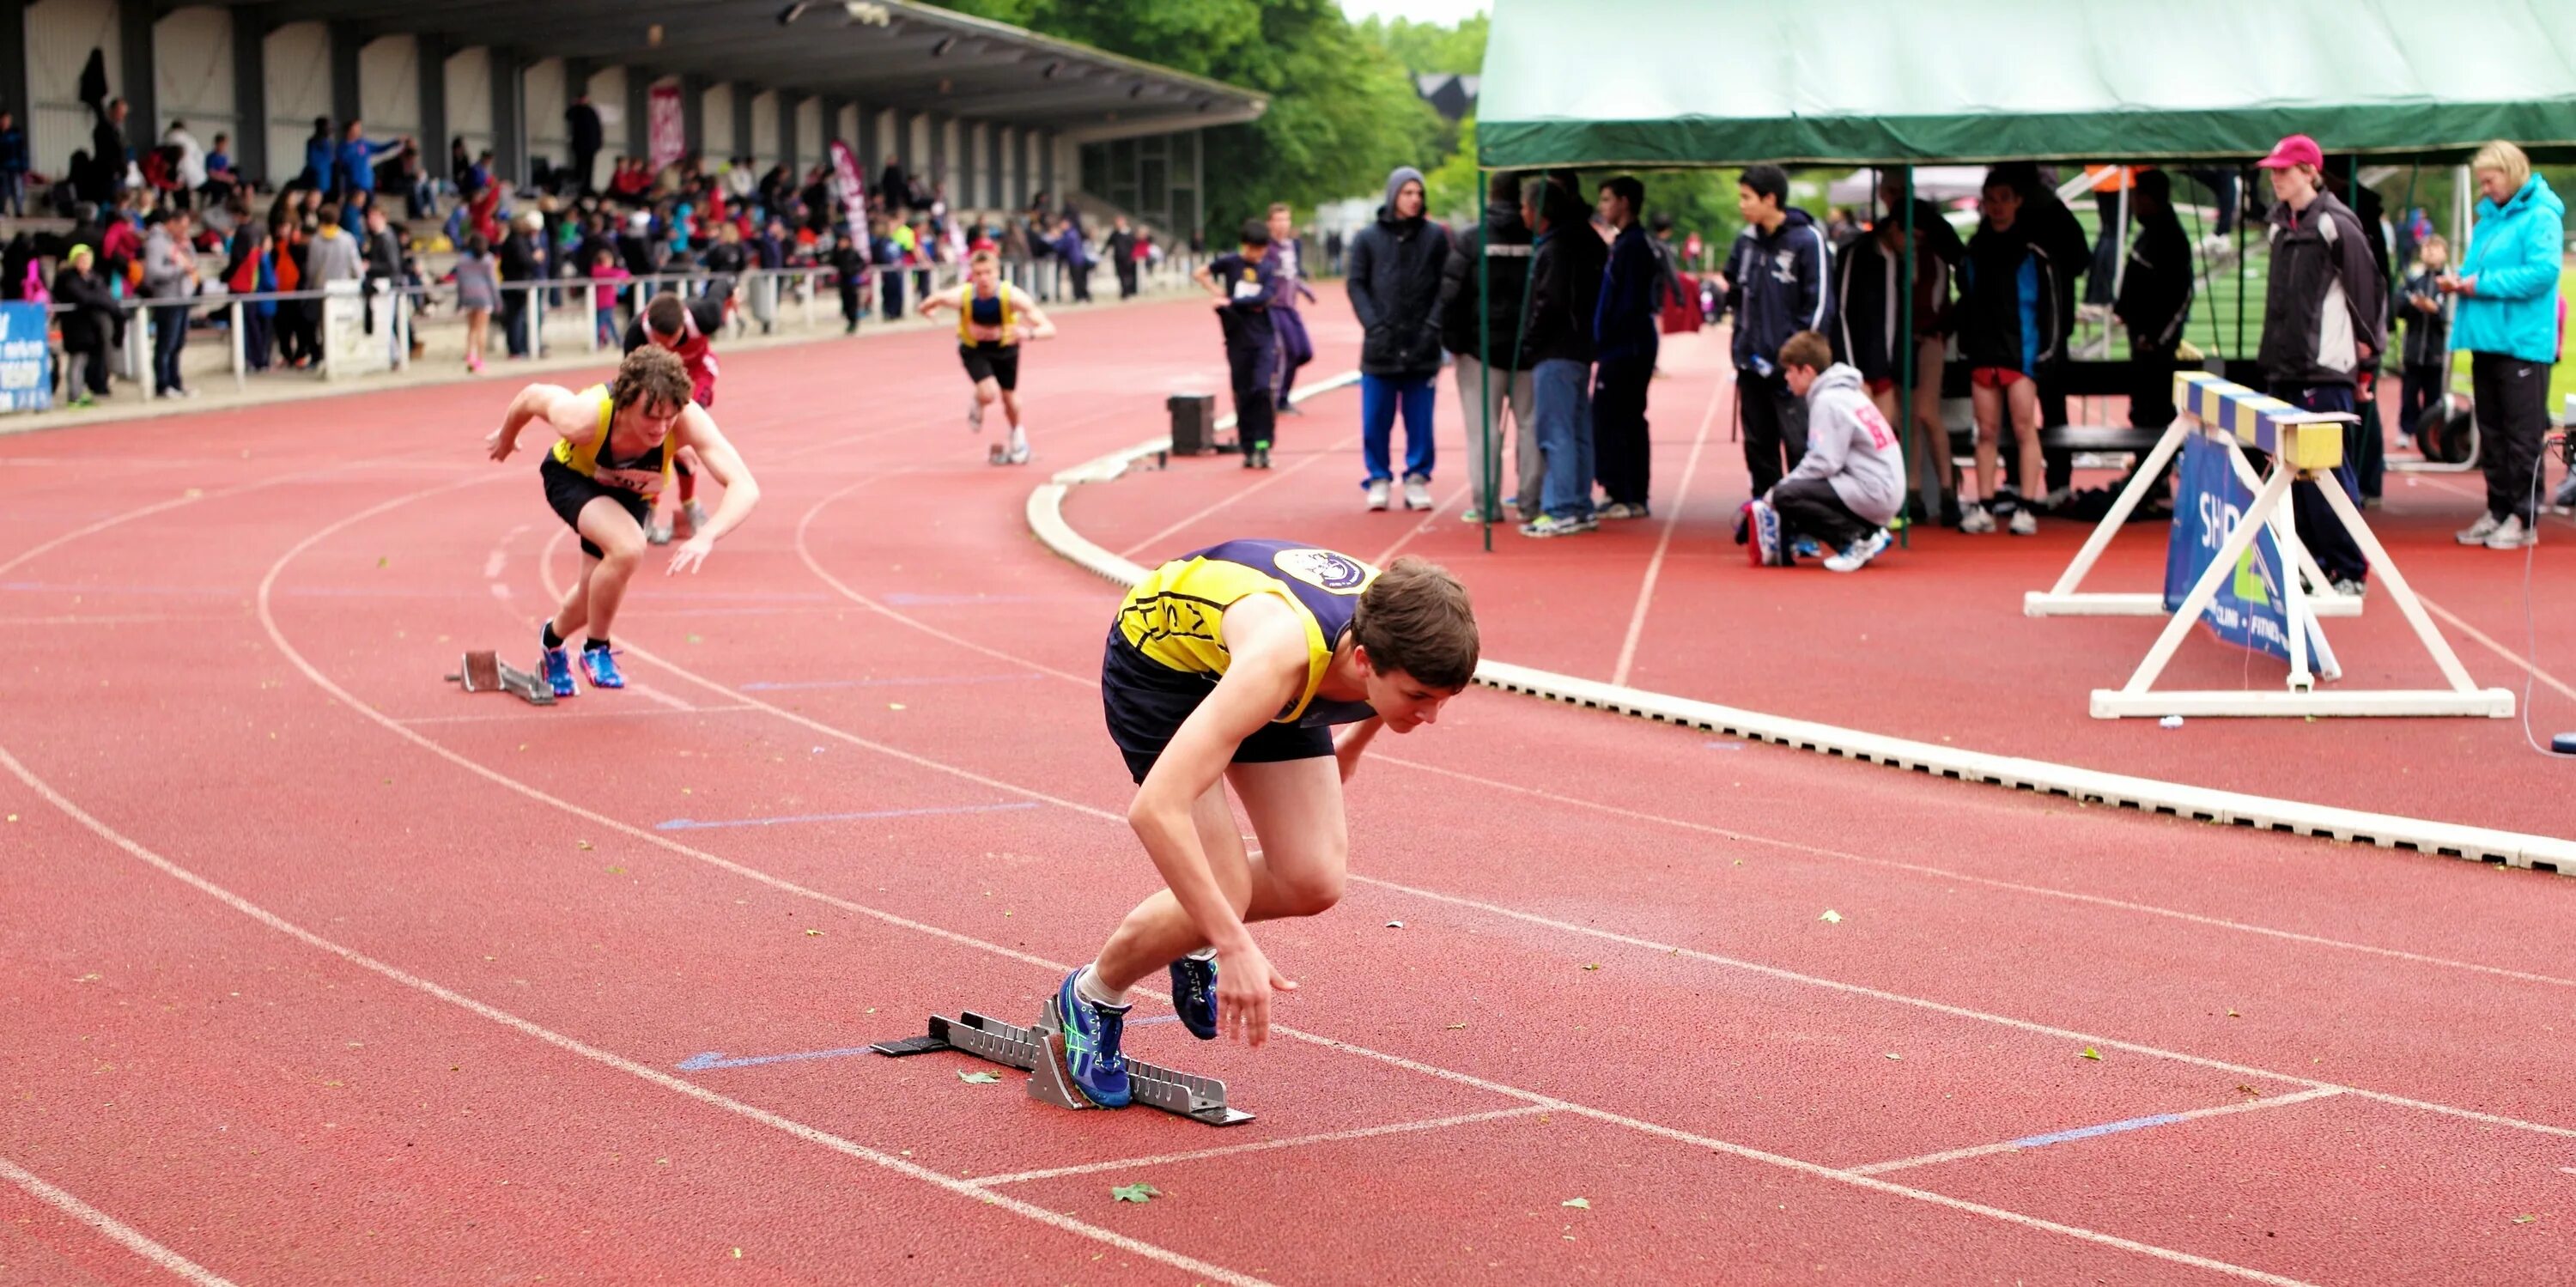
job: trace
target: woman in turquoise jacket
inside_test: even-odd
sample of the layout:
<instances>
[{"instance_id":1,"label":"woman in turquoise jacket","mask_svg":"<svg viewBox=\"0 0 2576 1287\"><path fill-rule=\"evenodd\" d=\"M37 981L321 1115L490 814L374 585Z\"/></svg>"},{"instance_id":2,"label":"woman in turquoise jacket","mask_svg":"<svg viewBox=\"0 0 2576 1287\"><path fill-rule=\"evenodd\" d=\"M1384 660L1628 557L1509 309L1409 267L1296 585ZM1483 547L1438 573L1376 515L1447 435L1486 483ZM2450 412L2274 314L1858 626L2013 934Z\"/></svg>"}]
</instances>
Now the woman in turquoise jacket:
<instances>
[{"instance_id":1,"label":"woman in turquoise jacket","mask_svg":"<svg viewBox=\"0 0 2576 1287\"><path fill-rule=\"evenodd\" d=\"M2499 141L2482 148L2471 165L2482 194L2471 245L2457 274L2439 279L2440 290L2458 296L2453 345L2471 352L2473 397L2488 495L2485 514L2456 537L2462 544L2514 550L2536 542L2537 479L2548 418L2546 396L2559 348L2558 290L2565 244L2564 205L2515 144Z\"/></svg>"}]
</instances>

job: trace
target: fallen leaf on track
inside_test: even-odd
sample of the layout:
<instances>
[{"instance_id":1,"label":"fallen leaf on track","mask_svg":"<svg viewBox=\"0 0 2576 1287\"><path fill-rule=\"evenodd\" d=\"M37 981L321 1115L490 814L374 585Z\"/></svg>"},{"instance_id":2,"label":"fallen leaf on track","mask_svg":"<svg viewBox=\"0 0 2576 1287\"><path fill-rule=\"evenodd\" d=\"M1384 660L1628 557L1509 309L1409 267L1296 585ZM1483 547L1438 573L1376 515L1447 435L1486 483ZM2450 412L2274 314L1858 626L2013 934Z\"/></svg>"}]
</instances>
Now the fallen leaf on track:
<instances>
[{"instance_id":1,"label":"fallen leaf on track","mask_svg":"<svg viewBox=\"0 0 2576 1287\"><path fill-rule=\"evenodd\" d=\"M962 1082L977 1084L986 1084L1000 1081L999 1075L988 1071L960 1071L957 1075Z\"/></svg>"},{"instance_id":2,"label":"fallen leaf on track","mask_svg":"<svg viewBox=\"0 0 2576 1287\"><path fill-rule=\"evenodd\" d=\"M1586 1197L1574 1197L1559 1204L1564 1207L1583 1209L1589 1209L1591 1205Z\"/></svg>"},{"instance_id":3,"label":"fallen leaf on track","mask_svg":"<svg viewBox=\"0 0 2576 1287\"><path fill-rule=\"evenodd\" d=\"M2241 1093L2258 1098L2262 1097L2262 1092L2256 1088L2246 1084L2239 1084L2234 1088Z\"/></svg>"},{"instance_id":4,"label":"fallen leaf on track","mask_svg":"<svg viewBox=\"0 0 2576 1287\"><path fill-rule=\"evenodd\" d=\"M576 840L577 846L580 850L588 851L594 848L592 844L585 840Z\"/></svg>"},{"instance_id":5,"label":"fallen leaf on track","mask_svg":"<svg viewBox=\"0 0 2576 1287\"><path fill-rule=\"evenodd\" d=\"M1587 963L1582 968L1586 971L1598 971L1601 967L1599 963Z\"/></svg>"},{"instance_id":6,"label":"fallen leaf on track","mask_svg":"<svg viewBox=\"0 0 2576 1287\"><path fill-rule=\"evenodd\" d=\"M809 928L805 932L807 936L821 936L825 933L822 930Z\"/></svg>"},{"instance_id":7,"label":"fallen leaf on track","mask_svg":"<svg viewBox=\"0 0 2576 1287\"><path fill-rule=\"evenodd\" d=\"M1827 923L1839 924L1843 918L1839 912L1828 908L1818 919Z\"/></svg>"},{"instance_id":8,"label":"fallen leaf on track","mask_svg":"<svg viewBox=\"0 0 2576 1287\"><path fill-rule=\"evenodd\" d=\"M1447 1025L1447 1030L1460 1030L1465 1029L1468 1025L1464 1022Z\"/></svg>"},{"instance_id":9,"label":"fallen leaf on track","mask_svg":"<svg viewBox=\"0 0 2576 1287\"><path fill-rule=\"evenodd\" d=\"M2088 1046L2081 1053L2079 1057L2090 1060L2099 1061L2103 1058L2096 1048Z\"/></svg>"},{"instance_id":10,"label":"fallen leaf on track","mask_svg":"<svg viewBox=\"0 0 2576 1287\"><path fill-rule=\"evenodd\" d=\"M2512 1222L2519 1225L2534 1223L2538 1218L2536 1214L2525 1214L2512 1217Z\"/></svg>"},{"instance_id":11,"label":"fallen leaf on track","mask_svg":"<svg viewBox=\"0 0 2576 1287\"><path fill-rule=\"evenodd\" d=\"M1159 1190L1149 1184L1138 1183L1129 1185L1113 1187L1111 1191L1114 1201L1143 1204L1160 1195Z\"/></svg>"}]
</instances>

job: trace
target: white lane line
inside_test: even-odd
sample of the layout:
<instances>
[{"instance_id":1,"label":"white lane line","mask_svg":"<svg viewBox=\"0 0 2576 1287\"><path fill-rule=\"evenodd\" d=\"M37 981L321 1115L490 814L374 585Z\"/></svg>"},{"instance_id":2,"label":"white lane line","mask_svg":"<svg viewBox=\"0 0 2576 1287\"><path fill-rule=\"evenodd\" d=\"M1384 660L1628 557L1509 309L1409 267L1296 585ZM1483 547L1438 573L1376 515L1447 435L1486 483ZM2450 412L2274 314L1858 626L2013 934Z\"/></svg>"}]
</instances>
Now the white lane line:
<instances>
[{"instance_id":1,"label":"white lane line","mask_svg":"<svg viewBox=\"0 0 2576 1287\"><path fill-rule=\"evenodd\" d=\"M1346 460L1349 449L1359 441L1360 435L1352 434L1336 442L1331 446L1283 469L1268 471L1262 480L1235 491L1175 521L1120 552L1120 557L1130 557L1137 552L1154 547L1167 538L1226 508L1327 460Z\"/></svg>"},{"instance_id":2,"label":"white lane line","mask_svg":"<svg viewBox=\"0 0 2576 1287\"><path fill-rule=\"evenodd\" d=\"M2437 603L2418 594L2418 599L2426 609L2472 640L2569 699L2576 700L2576 689L2538 666L2521 652L2508 648Z\"/></svg>"},{"instance_id":3,"label":"white lane line","mask_svg":"<svg viewBox=\"0 0 2576 1287\"><path fill-rule=\"evenodd\" d=\"M1463 499L1473 487L1472 483L1463 485L1454 491L1445 499L1439 500L1420 522L1411 527L1393 543L1368 561L1372 566L1383 567L1401 551L1419 537L1432 531L1440 515Z\"/></svg>"},{"instance_id":4,"label":"white lane line","mask_svg":"<svg viewBox=\"0 0 2576 1287\"><path fill-rule=\"evenodd\" d=\"M0 1157L0 1178L13 1182L37 1198L92 1227L137 1254L186 1281L205 1287L233 1287L230 1281L194 1263L147 1236L7 1160Z\"/></svg>"},{"instance_id":5,"label":"white lane line","mask_svg":"<svg viewBox=\"0 0 2576 1287\"><path fill-rule=\"evenodd\" d=\"M5 747L0 747L0 764L70 818L128 854L277 932L385 978L572 1054L808 1142L965 1197L989 1203L1060 1230L1103 1242L1140 1256L1230 1283L1252 1287L1262 1280L1034 1205L1003 1196L893 1155L867 1147L572 1038L313 933L183 867L106 825L27 770Z\"/></svg>"},{"instance_id":6,"label":"white lane line","mask_svg":"<svg viewBox=\"0 0 2576 1287\"><path fill-rule=\"evenodd\" d=\"M683 699L656 686L631 682L626 685L625 691L644 697L676 712L692 712L699 709Z\"/></svg>"},{"instance_id":7,"label":"white lane line","mask_svg":"<svg viewBox=\"0 0 2576 1287\"><path fill-rule=\"evenodd\" d=\"M1666 518L1655 549L1645 571L1625 637L1615 665L1611 684L1624 686L1629 675L1664 562L1702 456L1714 415L1734 386L1731 375L1720 373L1710 402L1697 429L1678 490Z\"/></svg>"},{"instance_id":8,"label":"white lane line","mask_svg":"<svg viewBox=\"0 0 2576 1287\"><path fill-rule=\"evenodd\" d=\"M526 721L554 721L613 718L658 717L686 714L713 714L754 710L758 708L738 703L697 707L638 709L589 709L563 710L560 701L555 708L535 708L520 702L518 709L486 714L425 716L397 719L397 723L408 726Z\"/></svg>"},{"instance_id":9,"label":"white lane line","mask_svg":"<svg viewBox=\"0 0 2576 1287\"><path fill-rule=\"evenodd\" d=\"M1019 1183L1084 1174L1178 1164L1228 1156L1443 1129L1457 1126L1529 1116L1550 1111L1546 1106L1532 1104L1514 1108L1275 1139L1255 1143L1110 1160L983 1177L967 1182L977 1187Z\"/></svg>"},{"instance_id":10,"label":"white lane line","mask_svg":"<svg viewBox=\"0 0 2576 1287\"><path fill-rule=\"evenodd\" d=\"M2141 1118L1969 1147L1848 1168L1854 1175L1871 1175L2038 1147L2078 1139L2280 1107L2336 1096L2345 1092L2329 1087L2319 1087L2286 1095Z\"/></svg>"}]
</instances>

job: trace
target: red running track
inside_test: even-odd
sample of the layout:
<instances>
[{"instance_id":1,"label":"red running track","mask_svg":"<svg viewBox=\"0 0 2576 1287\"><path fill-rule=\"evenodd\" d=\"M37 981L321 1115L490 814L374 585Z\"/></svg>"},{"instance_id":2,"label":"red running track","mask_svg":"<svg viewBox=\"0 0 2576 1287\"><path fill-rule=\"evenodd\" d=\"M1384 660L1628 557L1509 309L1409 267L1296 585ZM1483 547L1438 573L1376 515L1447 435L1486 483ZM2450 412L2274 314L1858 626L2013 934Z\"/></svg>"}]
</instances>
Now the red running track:
<instances>
[{"instance_id":1,"label":"red running track","mask_svg":"<svg viewBox=\"0 0 2576 1287\"><path fill-rule=\"evenodd\" d=\"M730 358L723 417L765 481L764 510L692 580L643 584L620 625L634 687L538 711L438 683L461 648L525 642L574 559L524 463L482 464L475 445L509 390L495 381L20 439L6 450L0 617L12 658L0 715L0 958L10 962L0 1183L0 1281L615 1282L2552 1281L2576 1274L2567 934L2576 888L2560 878L2207 827L1964 786L1480 692L1372 761L1353 788L1354 883L1332 914L1264 930L1273 958L1304 984L1260 1053L1141 1026L1139 1053L1226 1078L1259 1121L1220 1133L1150 1112L1068 1114L960 1077L964 1057L833 1057L961 1006L1022 1017L1153 882L1121 820L1128 785L1101 735L1091 678L1112 589L1036 547L1019 516L1033 472L991 470L958 422L959 382L937 337L912 335ZM1192 305L1077 315L1027 366L1041 462L1065 466L1150 433L1166 389L1214 371L1214 330ZM1499 640L1535 640L1548 610L1492 566L1458 558ZM1319 309L1323 346L1347 360L1353 328Z\"/></svg>"}]
</instances>

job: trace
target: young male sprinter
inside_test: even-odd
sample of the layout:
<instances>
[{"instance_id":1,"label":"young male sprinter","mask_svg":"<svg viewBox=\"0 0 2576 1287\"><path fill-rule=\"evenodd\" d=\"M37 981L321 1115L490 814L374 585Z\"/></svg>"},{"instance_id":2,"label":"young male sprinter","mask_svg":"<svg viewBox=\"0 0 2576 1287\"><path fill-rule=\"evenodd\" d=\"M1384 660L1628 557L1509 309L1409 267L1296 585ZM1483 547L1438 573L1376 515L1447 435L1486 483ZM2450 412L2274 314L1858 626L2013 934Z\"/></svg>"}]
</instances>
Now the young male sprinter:
<instances>
[{"instance_id":1,"label":"young male sprinter","mask_svg":"<svg viewBox=\"0 0 2576 1287\"><path fill-rule=\"evenodd\" d=\"M1885 527L1897 514L1905 493L1903 454L1896 432L1864 387L1863 377L1852 365L1833 362L1832 348L1823 335L1808 330L1791 336L1780 348L1779 361L1786 388L1807 402L1807 454L1766 496L1801 555L1822 555L1825 568L1841 574L1856 571L1886 549L1890 539Z\"/></svg>"},{"instance_id":2,"label":"young male sprinter","mask_svg":"<svg viewBox=\"0 0 2576 1287\"><path fill-rule=\"evenodd\" d=\"M1222 256L1197 270L1193 278L1212 294L1223 333L1244 467L1268 469L1275 431L1276 408L1273 395L1273 365L1278 356L1273 310L1279 285L1268 259L1272 248L1269 229L1261 222L1247 220L1242 228L1239 253Z\"/></svg>"},{"instance_id":3,"label":"young male sprinter","mask_svg":"<svg viewBox=\"0 0 2576 1287\"><path fill-rule=\"evenodd\" d=\"M575 630L585 632L582 666L593 688L621 688L624 683L610 652L612 622L646 544L644 525L680 451L689 449L726 492L715 513L674 551L665 574L697 570L720 537L745 520L759 500L759 489L749 470L703 408L690 400L690 375L678 356L661 347L644 347L624 357L613 383L575 392L550 384L530 384L514 398L501 426L485 438L491 459L505 461L530 423L559 438L539 468L548 501L557 514L581 536L582 572L541 634L541 669L558 698L577 695L565 642Z\"/></svg>"},{"instance_id":4,"label":"young male sprinter","mask_svg":"<svg viewBox=\"0 0 2576 1287\"><path fill-rule=\"evenodd\" d=\"M2007 411L2018 452L2019 476L2028 487L2044 477L2038 374L2057 358L2059 292L2054 261L2033 230L2020 220L2023 194L2001 167L1984 179L1981 224L1969 240L1961 270L1958 330L1963 357L1970 367L1975 434L1975 469L1980 499L1963 506L1961 532L1991 535L2001 511L2014 535L2036 535L2036 514L2013 489L1997 487L1999 446Z\"/></svg>"},{"instance_id":5,"label":"young male sprinter","mask_svg":"<svg viewBox=\"0 0 2576 1287\"><path fill-rule=\"evenodd\" d=\"M1132 826L1167 886L1130 913L1092 963L1065 976L1057 997L1070 1080L1092 1103L1117 1108L1130 1102L1130 1080L1120 1044L1128 990L1154 970L1169 967L1178 1017L1202 1041L1225 1031L1257 1047L1267 1039L1271 994L1296 987L1273 967L1246 929L1251 921L1318 914L1335 904L1344 888L1348 841L1341 788L1380 729L1404 733L1427 723L1469 682L1478 657L1478 631L1467 593L1445 570L1417 558L1399 558L1383 572L1334 551L1279 541L1237 540L1192 553L1155 569L1126 596L1109 633L1101 686L1109 730L1140 787L1128 812ZM1262 853L1248 856L1225 795L1228 784L1251 822Z\"/></svg>"},{"instance_id":6,"label":"young male sprinter","mask_svg":"<svg viewBox=\"0 0 2576 1287\"><path fill-rule=\"evenodd\" d=\"M702 409L712 409L718 366L709 338L725 325L726 302L723 296L701 296L685 299L675 293L656 294L630 323L623 335L622 352L631 354L649 344L679 356L691 385L691 400ZM671 463L679 505L669 526L647 525L647 540L656 545L690 540L706 516L695 500L695 457L685 451Z\"/></svg>"},{"instance_id":7,"label":"young male sprinter","mask_svg":"<svg viewBox=\"0 0 2576 1287\"><path fill-rule=\"evenodd\" d=\"M943 308L956 309L961 360L974 386L967 417L971 429L981 431L987 405L999 401L1009 426L1008 442L993 442L987 460L992 464L1027 464L1030 454L1016 391L1021 343L1026 340L1051 338L1056 332L1050 319L1027 293L1000 281L999 257L989 249L975 251L969 258L969 280L958 289L926 294L918 310L927 319Z\"/></svg>"}]
</instances>

